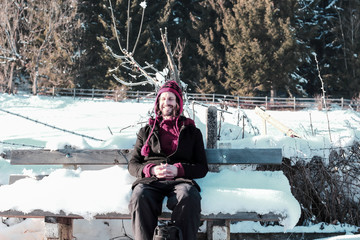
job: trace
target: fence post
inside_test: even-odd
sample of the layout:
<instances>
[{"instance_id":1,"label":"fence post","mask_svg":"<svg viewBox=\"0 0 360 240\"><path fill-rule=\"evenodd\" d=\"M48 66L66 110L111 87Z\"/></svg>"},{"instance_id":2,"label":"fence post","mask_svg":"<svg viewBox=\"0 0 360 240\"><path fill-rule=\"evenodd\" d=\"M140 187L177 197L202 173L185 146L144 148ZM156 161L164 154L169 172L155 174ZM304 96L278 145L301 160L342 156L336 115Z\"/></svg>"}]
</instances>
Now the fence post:
<instances>
[{"instance_id":1,"label":"fence post","mask_svg":"<svg viewBox=\"0 0 360 240\"><path fill-rule=\"evenodd\" d=\"M45 217L45 231L44 236L45 234L45 239L72 239L73 233L73 219L69 218L57 217Z\"/></svg>"},{"instance_id":2,"label":"fence post","mask_svg":"<svg viewBox=\"0 0 360 240\"><path fill-rule=\"evenodd\" d=\"M114 95L115 98L115 102L118 102L118 98L119 92L118 94L119 90L117 88L114 93L115 97Z\"/></svg>"},{"instance_id":3,"label":"fence post","mask_svg":"<svg viewBox=\"0 0 360 240\"><path fill-rule=\"evenodd\" d=\"M55 87L53 85L52 90L52 95L54 99L55 93Z\"/></svg>"},{"instance_id":4,"label":"fence post","mask_svg":"<svg viewBox=\"0 0 360 240\"><path fill-rule=\"evenodd\" d=\"M341 109L345 108L344 107L344 99L345 98L341 97Z\"/></svg>"},{"instance_id":5,"label":"fence post","mask_svg":"<svg viewBox=\"0 0 360 240\"><path fill-rule=\"evenodd\" d=\"M74 90L73 97L75 100L76 94L76 88L72 89Z\"/></svg>"},{"instance_id":6,"label":"fence post","mask_svg":"<svg viewBox=\"0 0 360 240\"><path fill-rule=\"evenodd\" d=\"M213 94L213 98L212 102L215 103L215 94Z\"/></svg>"},{"instance_id":7,"label":"fence post","mask_svg":"<svg viewBox=\"0 0 360 240\"><path fill-rule=\"evenodd\" d=\"M217 148L217 108L214 106L209 106L207 110L207 115L206 136L206 148L208 148L212 149Z\"/></svg>"},{"instance_id":8,"label":"fence post","mask_svg":"<svg viewBox=\"0 0 360 240\"><path fill-rule=\"evenodd\" d=\"M94 99L94 88L92 88L92 99Z\"/></svg>"},{"instance_id":9,"label":"fence post","mask_svg":"<svg viewBox=\"0 0 360 240\"><path fill-rule=\"evenodd\" d=\"M245 127L245 116L243 116L243 120L242 133L242 139L244 139L244 135L245 129L244 131Z\"/></svg>"},{"instance_id":10,"label":"fence post","mask_svg":"<svg viewBox=\"0 0 360 240\"><path fill-rule=\"evenodd\" d=\"M194 110L195 101L192 101L192 105L193 117L192 119L195 121L195 108Z\"/></svg>"},{"instance_id":11,"label":"fence post","mask_svg":"<svg viewBox=\"0 0 360 240\"><path fill-rule=\"evenodd\" d=\"M296 111L296 98L294 97L293 101L294 107L294 111Z\"/></svg>"},{"instance_id":12,"label":"fence post","mask_svg":"<svg viewBox=\"0 0 360 240\"><path fill-rule=\"evenodd\" d=\"M267 110L268 109L268 105L267 96L265 96L265 109Z\"/></svg>"}]
</instances>

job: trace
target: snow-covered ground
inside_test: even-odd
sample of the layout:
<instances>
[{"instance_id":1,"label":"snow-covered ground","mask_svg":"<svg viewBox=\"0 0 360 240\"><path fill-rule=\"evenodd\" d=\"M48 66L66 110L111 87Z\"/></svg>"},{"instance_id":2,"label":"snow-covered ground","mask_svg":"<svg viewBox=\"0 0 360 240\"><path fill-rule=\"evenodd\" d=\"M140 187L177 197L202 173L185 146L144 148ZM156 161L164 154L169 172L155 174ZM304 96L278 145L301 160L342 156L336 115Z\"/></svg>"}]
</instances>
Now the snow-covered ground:
<instances>
[{"instance_id":1,"label":"snow-covered ground","mask_svg":"<svg viewBox=\"0 0 360 240\"><path fill-rule=\"evenodd\" d=\"M146 122L153 107L153 101L137 103L129 101L117 102L102 100L75 99L65 97L57 98L21 95L13 96L0 93L0 151L12 149L33 148L27 145L56 149L62 148L66 145L82 149L110 148L132 148L141 122ZM80 169L75 170L46 166L35 166L27 167L10 165L8 161L0 158L0 206L0 211L11 208L23 211L29 211L38 208L55 212L62 210L82 215L87 220L76 220L74 224L74 234L77 239L96 240L106 240L127 234L132 236L129 221L113 220L109 221L91 220L92 216L98 213L115 210L121 212L127 212L127 202L131 191L130 186L134 179L121 167L114 167L96 170ZM299 134L302 138L291 138L269 124L267 126L267 135L259 135L263 127L263 121L254 111L230 108L228 113L223 114L225 122L221 124L221 139L218 144L234 148L282 148L284 156L290 158L297 157L311 159L314 155L328 157L330 147L346 147L359 140L360 113L349 110L333 109L327 113L331 131L330 135L326 112L310 109L295 112L291 111L266 111L273 117ZM261 173L231 168L222 170L219 174L210 173L203 179L197 180L202 188L202 207L204 213L223 212L233 212L239 210L256 210L262 213L272 211L281 213L286 212L290 215L281 223L285 226L263 227L259 223L245 222L231 225L231 232L292 232L346 232L350 234L336 239L358 239L351 234L358 231L358 227L342 224L329 226L322 224L306 227L294 227L300 216L299 204L291 195L288 180L281 172L269 172ZM20 222L16 219L4 219L5 224L0 222L0 240L35 239L42 239L44 228L44 221L37 219L30 219ZM9 174L25 174L30 175L51 174L40 182L30 179L21 180L12 185L8 185ZM206 108L195 104L195 122L205 136ZM46 201L47 197L56 194L57 201ZM192 107L185 107L186 113L193 117ZM244 139L242 139L242 119L245 119ZM265 196L268 206L259 207ZM76 133L65 132L58 129L65 129ZM56 128L43 125L39 122L45 123ZM36 123L26 118L40 121Z\"/></svg>"}]
</instances>

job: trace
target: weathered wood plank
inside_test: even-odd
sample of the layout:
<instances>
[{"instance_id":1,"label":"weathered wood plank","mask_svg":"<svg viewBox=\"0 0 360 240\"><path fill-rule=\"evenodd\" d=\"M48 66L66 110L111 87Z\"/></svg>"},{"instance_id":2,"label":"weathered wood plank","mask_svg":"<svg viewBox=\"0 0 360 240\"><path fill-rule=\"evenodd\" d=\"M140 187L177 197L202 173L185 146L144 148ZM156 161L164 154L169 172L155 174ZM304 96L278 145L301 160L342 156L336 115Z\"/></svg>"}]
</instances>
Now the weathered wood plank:
<instances>
[{"instance_id":1,"label":"weathered wood plank","mask_svg":"<svg viewBox=\"0 0 360 240\"><path fill-rule=\"evenodd\" d=\"M126 165L131 157L132 149L119 149L91 150L82 150L62 149L57 151L43 150L12 150L6 157L11 159L11 164L16 165L113 165L115 164ZM205 149L209 164L281 164L282 160L282 149L251 149L247 148L245 149Z\"/></svg>"},{"instance_id":2,"label":"weathered wood plank","mask_svg":"<svg viewBox=\"0 0 360 240\"><path fill-rule=\"evenodd\" d=\"M73 219L71 218L55 217L45 217L45 231L44 235L46 240L68 240L73 239Z\"/></svg>"},{"instance_id":3,"label":"weathered wood plank","mask_svg":"<svg viewBox=\"0 0 360 240\"><path fill-rule=\"evenodd\" d=\"M11 164L16 165L82 165L106 165L123 164L127 164L131 157L131 150L127 149L119 149L93 150L95 149L87 150L81 150L63 149L54 151L46 150L11 150L10 156Z\"/></svg>"},{"instance_id":4,"label":"weathered wood plank","mask_svg":"<svg viewBox=\"0 0 360 240\"><path fill-rule=\"evenodd\" d=\"M252 149L246 148L244 149L206 149L207 160L209 164L282 164L282 149Z\"/></svg>"},{"instance_id":5,"label":"weathered wood plank","mask_svg":"<svg viewBox=\"0 0 360 240\"><path fill-rule=\"evenodd\" d=\"M222 213L205 215L207 214L202 214L201 217L202 220L216 220L227 219L235 221L278 221L285 217L279 214L270 213L261 215L255 212L239 212L232 214L226 214ZM35 210L31 212L27 213L15 210L4 211L0 212L0 216L6 217L29 218L33 218L54 217L68 218L77 219L82 219L81 215L71 214L67 214L61 210L58 214L50 212L41 210ZM96 219L131 219L130 214L123 214L112 212L109 213L96 215L93 217ZM159 219L169 220L171 217L171 212L163 212Z\"/></svg>"},{"instance_id":6,"label":"weathered wood plank","mask_svg":"<svg viewBox=\"0 0 360 240\"><path fill-rule=\"evenodd\" d=\"M12 174L11 176L10 174L9 181L9 185L10 185L21 179L27 178L31 177L29 175L19 174ZM35 178L36 180L40 180L49 175L37 175L31 178Z\"/></svg>"},{"instance_id":7,"label":"weathered wood plank","mask_svg":"<svg viewBox=\"0 0 360 240\"><path fill-rule=\"evenodd\" d=\"M217 109L215 106L211 106L207 108L207 112L206 116L207 120L206 129L206 148L211 149L212 149L216 148L217 140Z\"/></svg>"}]
</instances>

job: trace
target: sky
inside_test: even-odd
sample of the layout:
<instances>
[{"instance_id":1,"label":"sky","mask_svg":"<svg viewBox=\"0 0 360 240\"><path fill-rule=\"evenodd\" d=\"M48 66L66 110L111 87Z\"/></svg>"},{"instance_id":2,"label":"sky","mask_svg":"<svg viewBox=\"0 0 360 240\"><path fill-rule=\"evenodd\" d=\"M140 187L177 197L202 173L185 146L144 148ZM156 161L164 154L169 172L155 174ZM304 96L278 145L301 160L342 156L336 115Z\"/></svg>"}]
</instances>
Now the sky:
<instances>
[{"instance_id":1,"label":"sky","mask_svg":"<svg viewBox=\"0 0 360 240\"><path fill-rule=\"evenodd\" d=\"M14 95L0 94L0 151L15 149L36 149L35 146L53 150L64 148L66 144L79 149L107 149L132 148L135 142L137 131L148 119L153 107L152 101L138 103L133 101L116 102L107 100L74 99L70 97L58 97L32 96L24 94ZM134 180L125 167L115 166L103 169L90 167L84 167L76 169L63 169L59 166L11 166L8 160L0 158L0 210L15 209L27 212L39 208L53 212L63 211L82 215L85 220L76 220L74 224L74 234L77 239L90 240L94 239L106 240L126 234L132 235L129 221L114 220L110 221L95 220L91 219L96 214L111 211L127 213L127 206L131 191L131 185ZM335 107L330 111L320 111L316 109L308 109L295 112L291 111L265 111L272 117L298 134L302 138L292 138L267 123L267 135L262 135L264 127L263 121L253 109L242 109L230 108L223 115L224 121L221 125L219 146L235 148L282 148L284 156L288 158L300 157L309 160L315 155L325 157L329 156L329 147L347 147L359 139L360 114L351 110L342 110ZM202 189L202 213L246 211L256 211L260 213L274 212L286 215L280 226L264 227L257 223L249 222L242 222L231 225L231 232L310 232L325 231L347 233L346 237L352 239L360 239L353 235L359 228L344 223L337 225L318 224L306 227L295 227L300 217L300 205L291 193L288 180L281 171L269 172L252 171L248 168L242 169L233 166L223 169L218 173L208 173L205 178L197 180ZM42 219L29 219L22 221L15 219L4 219L0 224L0 240L41 239L44 233L44 223ZM206 107L195 104L194 113L190 104L185 106L185 115L192 117L205 138ZM25 174L31 176L42 174L50 174L40 182L28 177L11 185L7 185L10 174ZM57 198L47 201L54 194ZM244 120L244 133L242 126Z\"/></svg>"}]
</instances>

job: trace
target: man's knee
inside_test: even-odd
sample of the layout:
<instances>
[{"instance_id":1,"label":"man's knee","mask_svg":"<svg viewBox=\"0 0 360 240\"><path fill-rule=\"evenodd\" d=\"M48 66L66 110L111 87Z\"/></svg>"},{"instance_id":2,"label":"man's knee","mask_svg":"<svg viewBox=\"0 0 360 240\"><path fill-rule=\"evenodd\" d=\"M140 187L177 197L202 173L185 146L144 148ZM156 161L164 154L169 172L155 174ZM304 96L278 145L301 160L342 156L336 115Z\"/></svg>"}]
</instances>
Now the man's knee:
<instances>
[{"instance_id":1,"label":"man's knee","mask_svg":"<svg viewBox=\"0 0 360 240\"><path fill-rule=\"evenodd\" d=\"M155 191L146 185L142 184L138 184L133 190L130 201L129 206L129 210L132 212L138 209L151 209L157 212L162 210L161 209L162 199L164 198L160 195Z\"/></svg>"},{"instance_id":2,"label":"man's knee","mask_svg":"<svg viewBox=\"0 0 360 240\"><path fill-rule=\"evenodd\" d=\"M136 186L135 187L132 192L130 201L129 206L130 210L131 210L137 207L142 204L147 202L151 197L150 191L146 189L143 185L144 184L140 184Z\"/></svg>"},{"instance_id":3,"label":"man's knee","mask_svg":"<svg viewBox=\"0 0 360 240\"><path fill-rule=\"evenodd\" d=\"M176 202L174 202L175 199L168 202L168 207L174 207L175 204L190 206L195 210L196 208L200 208L200 204L201 198L200 194L196 187L192 185L188 184L179 184L179 186L176 186L176 198Z\"/></svg>"},{"instance_id":4,"label":"man's knee","mask_svg":"<svg viewBox=\"0 0 360 240\"><path fill-rule=\"evenodd\" d=\"M177 193L179 197L185 198L189 198L197 200L199 200L201 199L200 194L196 187L190 184L179 184L179 186L177 186Z\"/></svg>"}]
</instances>

